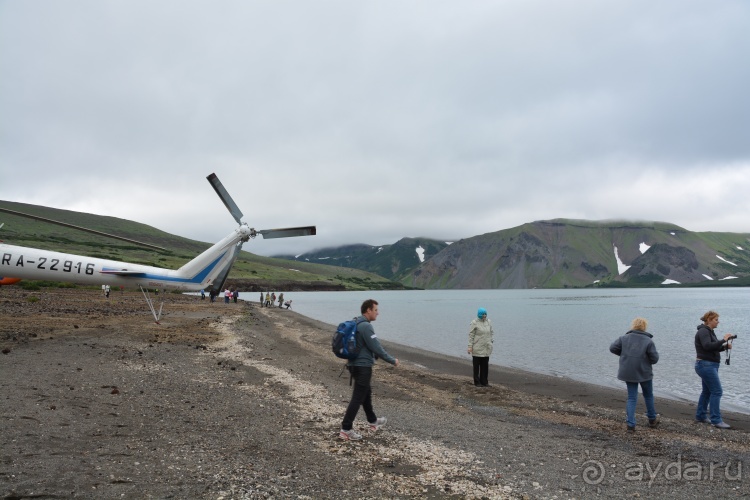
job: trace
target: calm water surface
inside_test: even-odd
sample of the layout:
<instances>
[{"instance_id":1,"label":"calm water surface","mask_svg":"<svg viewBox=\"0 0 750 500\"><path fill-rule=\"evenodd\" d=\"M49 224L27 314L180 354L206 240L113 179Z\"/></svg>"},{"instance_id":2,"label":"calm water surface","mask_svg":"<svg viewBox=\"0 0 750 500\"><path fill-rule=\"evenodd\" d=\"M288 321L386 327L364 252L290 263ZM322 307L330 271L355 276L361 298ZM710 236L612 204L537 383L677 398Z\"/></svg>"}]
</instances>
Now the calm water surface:
<instances>
[{"instance_id":1,"label":"calm water surface","mask_svg":"<svg viewBox=\"0 0 750 500\"><path fill-rule=\"evenodd\" d=\"M654 385L657 395L696 402L701 389L700 379L694 372L694 335L703 312L712 309L720 313L719 337L729 332L740 335L734 342L730 366L725 365L723 354L720 372L724 393L721 407L750 414L750 288L659 289L593 290L473 290L353 292L285 292L285 299L293 299L293 309L301 314L335 325L358 314L363 299L374 298L379 302L380 315L374 326L381 339L467 359L467 377L470 357L466 352L468 326L478 307L486 307L495 331L495 346L490 363L609 386L624 388L624 383L617 380L618 357L609 352L609 344L629 329L632 319L638 316L647 318L661 360L654 367Z\"/></svg>"}]
</instances>

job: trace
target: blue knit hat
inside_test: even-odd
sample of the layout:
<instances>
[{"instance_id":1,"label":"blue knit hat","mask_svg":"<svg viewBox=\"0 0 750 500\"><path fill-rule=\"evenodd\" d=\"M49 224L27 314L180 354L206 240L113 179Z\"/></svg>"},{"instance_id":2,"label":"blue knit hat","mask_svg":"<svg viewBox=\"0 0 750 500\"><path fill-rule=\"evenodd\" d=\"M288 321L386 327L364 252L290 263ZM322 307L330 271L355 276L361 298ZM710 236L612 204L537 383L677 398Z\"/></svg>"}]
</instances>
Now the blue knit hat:
<instances>
[{"instance_id":1,"label":"blue knit hat","mask_svg":"<svg viewBox=\"0 0 750 500\"><path fill-rule=\"evenodd\" d=\"M488 313L487 312L485 308L480 307L477 312L477 317L480 318L481 318Z\"/></svg>"}]
</instances>

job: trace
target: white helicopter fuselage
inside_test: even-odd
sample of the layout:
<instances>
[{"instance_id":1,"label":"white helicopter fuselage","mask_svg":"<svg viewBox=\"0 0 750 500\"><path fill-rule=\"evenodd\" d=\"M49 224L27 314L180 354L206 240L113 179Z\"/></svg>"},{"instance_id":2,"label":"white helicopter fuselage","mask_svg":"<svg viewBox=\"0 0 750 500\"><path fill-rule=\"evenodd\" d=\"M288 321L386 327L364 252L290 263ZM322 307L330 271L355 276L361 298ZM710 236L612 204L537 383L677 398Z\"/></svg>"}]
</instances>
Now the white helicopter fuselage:
<instances>
[{"instance_id":1,"label":"white helicopter fuselage","mask_svg":"<svg viewBox=\"0 0 750 500\"><path fill-rule=\"evenodd\" d=\"M118 287L132 286L140 288L157 324L161 316L161 306L157 312L149 295L148 289L171 289L181 291L191 291L204 290L212 292L220 292L244 242L260 234L265 239L316 235L316 226L308 226L255 230L242 221L243 214L216 175L212 173L206 178L239 226L229 235L177 270L77 255L0 243L0 286L11 285L23 279L50 281L59 281L95 285L106 285ZM157 249L163 252L163 248L95 230L1 207L0 212L33 219Z\"/></svg>"},{"instance_id":2,"label":"white helicopter fuselage","mask_svg":"<svg viewBox=\"0 0 750 500\"><path fill-rule=\"evenodd\" d=\"M34 280L62 281L83 284L168 289L187 291L195 291L207 288L219 281L223 282L240 249L239 243L248 239L252 231L243 224L226 237L177 270L77 255L0 243L0 276Z\"/></svg>"}]
</instances>

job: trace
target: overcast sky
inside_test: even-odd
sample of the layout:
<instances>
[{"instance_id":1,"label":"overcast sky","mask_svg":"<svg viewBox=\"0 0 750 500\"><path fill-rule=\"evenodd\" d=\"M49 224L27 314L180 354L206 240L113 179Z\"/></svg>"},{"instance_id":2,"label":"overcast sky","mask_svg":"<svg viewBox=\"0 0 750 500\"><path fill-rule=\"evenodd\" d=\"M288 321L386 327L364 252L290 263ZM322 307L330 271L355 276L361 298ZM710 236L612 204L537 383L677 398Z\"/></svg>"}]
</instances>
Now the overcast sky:
<instances>
[{"instance_id":1,"label":"overcast sky","mask_svg":"<svg viewBox=\"0 0 750 500\"><path fill-rule=\"evenodd\" d=\"M748 1L425 1L78 1L0 1L0 199L126 218L199 241L215 242L237 226L204 177L215 171L255 229L317 224L318 236L264 241L260 237L243 248L256 254L295 253L349 243L390 244L405 236L454 240L551 218L655 220L674 223L693 231L750 232L750 7Z\"/></svg>"}]
</instances>

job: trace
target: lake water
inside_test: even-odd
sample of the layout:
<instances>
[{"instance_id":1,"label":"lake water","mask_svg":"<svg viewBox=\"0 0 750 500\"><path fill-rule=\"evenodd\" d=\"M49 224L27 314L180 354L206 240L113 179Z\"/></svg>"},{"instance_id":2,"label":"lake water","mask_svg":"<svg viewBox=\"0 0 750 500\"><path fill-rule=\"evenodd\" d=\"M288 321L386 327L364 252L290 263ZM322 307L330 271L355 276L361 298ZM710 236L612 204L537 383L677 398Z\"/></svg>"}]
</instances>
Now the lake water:
<instances>
[{"instance_id":1,"label":"lake water","mask_svg":"<svg viewBox=\"0 0 750 500\"><path fill-rule=\"evenodd\" d=\"M655 289L559 290L471 290L348 292L285 292L285 299L293 299L293 311L333 325L359 314L359 308L364 299L373 298L379 302L380 315L374 326L380 339L467 359L467 377L471 358L466 352L468 326L478 307L486 307L495 331L495 345L489 363L625 389L624 383L617 380L618 357L609 352L610 343L629 330L632 319L639 316L648 320L660 358L654 369L654 389L658 396L696 402L702 386L694 370L694 334L704 312L712 308L720 314L719 337L726 333L738 334L732 353L730 366L725 365L723 353L720 374L724 391L722 408L750 414L750 288L660 288Z\"/></svg>"}]
</instances>

